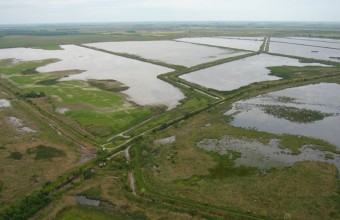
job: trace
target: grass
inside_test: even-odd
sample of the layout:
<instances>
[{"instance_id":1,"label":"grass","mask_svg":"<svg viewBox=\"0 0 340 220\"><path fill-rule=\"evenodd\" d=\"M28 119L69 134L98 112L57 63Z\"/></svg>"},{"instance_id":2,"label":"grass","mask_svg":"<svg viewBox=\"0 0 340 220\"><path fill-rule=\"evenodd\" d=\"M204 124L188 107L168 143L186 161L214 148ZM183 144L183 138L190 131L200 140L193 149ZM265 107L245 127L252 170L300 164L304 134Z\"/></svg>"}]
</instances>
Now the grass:
<instances>
[{"instance_id":1,"label":"grass","mask_svg":"<svg viewBox=\"0 0 340 220\"><path fill-rule=\"evenodd\" d=\"M54 85L60 82L57 81L61 78L51 78L53 79L40 80L42 81L34 82L38 85L49 86Z\"/></svg>"},{"instance_id":2,"label":"grass","mask_svg":"<svg viewBox=\"0 0 340 220\"><path fill-rule=\"evenodd\" d=\"M57 219L60 220L107 220L111 219L120 220L148 219L143 213L131 212L133 213L122 213L110 211L100 208L91 207L83 206L74 206L76 207L71 207L64 210L60 213L58 214Z\"/></svg>"},{"instance_id":3,"label":"grass","mask_svg":"<svg viewBox=\"0 0 340 220\"><path fill-rule=\"evenodd\" d=\"M101 112L95 112L88 110L81 110L67 111L66 115L73 118L80 124L86 128L92 133L97 136L102 137L106 137L112 134L116 134L127 129L132 126L145 120L152 114L150 110L146 109L127 109L127 110L99 113Z\"/></svg>"},{"instance_id":4,"label":"grass","mask_svg":"<svg viewBox=\"0 0 340 220\"><path fill-rule=\"evenodd\" d=\"M34 47L38 49L49 50L61 50L62 48L58 45L47 45L45 46L40 46Z\"/></svg>"},{"instance_id":5,"label":"grass","mask_svg":"<svg viewBox=\"0 0 340 220\"><path fill-rule=\"evenodd\" d=\"M291 148L294 154L298 154L300 147L311 144L322 150L339 153L334 146L327 143L325 141L291 135L278 135L232 127L223 122L228 120L222 114L227 108L225 104L216 109L197 115L174 127L156 133L151 137L147 137L134 148L135 171L137 184L143 193L159 198L169 197L178 202L182 201L213 205L243 212L250 210L249 213L271 218L283 218L287 216L298 219L314 218L319 219L329 218L330 215L339 215L334 201L330 202L326 197L331 195L337 190L337 172L335 167L326 163L314 162L300 162L289 168L269 170L269 174L255 168L242 166L237 167L229 157L217 156L213 153L207 153L194 147L197 142L206 138L219 138L223 135L227 135L242 139L253 139L267 144L270 139L280 139L281 148ZM165 146L159 146L152 144L152 140L176 135L176 142ZM306 211L305 207L309 207L311 211ZM145 151L149 153L143 155ZM316 189L315 184L319 185ZM310 195L311 190L314 194Z\"/></svg>"},{"instance_id":6,"label":"grass","mask_svg":"<svg viewBox=\"0 0 340 220\"><path fill-rule=\"evenodd\" d=\"M300 150L298 149L304 146L311 146L321 151L328 151L333 153L340 154L340 152L337 148L337 147L323 140L310 138L308 137L284 134L280 136L282 137L280 144L280 148L284 149L286 148L291 150L293 155L294 154L296 155L300 154Z\"/></svg>"},{"instance_id":7,"label":"grass","mask_svg":"<svg viewBox=\"0 0 340 220\"><path fill-rule=\"evenodd\" d=\"M27 69L20 72L25 75L34 74L39 73L35 70L37 69Z\"/></svg>"},{"instance_id":8,"label":"grass","mask_svg":"<svg viewBox=\"0 0 340 220\"><path fill-rule=\"evenodd\" d=\"M171 197L173 205L167 206L170 210L180 209L178 201L183 201L187 204L199 204L199 208L216 206L229 208L240 212L272 218L283 218L288 215L298 219L310 219L314 218L325 219L339 216L336 171L333 166L322 163L305 162L296 164L293 167L281 170L273 170L264 176L256 176L248 167L235 167L231 160L219 158L198 150L195 146L198 140L205 138L219 138L226 134L241 138L251 138L267 143L272 137L281 139L282 147L293 147L295 153L302 145L308 143L317 144L320 149L329 150L335 147L324 142L309 138L284 135L274 135L257 131L234 128L225 124L227 119L222 114L228 104L206 112L175 125L170 129L162 130L144 138L144 143L139 143L134 148L132 157L136 174L137 185L144 181L147 185L144 190L147 195L152 190L156 192L150 201L132 197L128 190L126 174L129 169L125 162L96 170L99 174L88 182L79 182L70 185L69 190L88 186L87 194L103 197L112 201L136 208L134 202L141 200L141 210L148 213L155 206L167 207L161 202L166 197ZM151 115L151 110L143 108L143 113L131 112L129 108L120 108L124 103L119 95L110 100L105 92L113 94L107 86L102 83L89 85L81 82L56 83L58 76L44 77L40 74L22 75L22 70L30 72L34 67L29 65L18 68L4 63L2 71L9 68L8 74L15 83L27 92L39 89L52 96L50 101L54 107L69 107L73 109L66 114L99 135L124 129ZM96 33L54 36L7 36L0 38L0 47L27 45L54 45L60 43L84 43L88 41L131 40L171 39L181 36L228 35L249 33L255 36L265 33L276 35L310 34L312 31L285 30L275 27L275 31L264 28L256 28L246 29L229 27L221 30L193 30L180 32L166 33L162 36L151 33L142 33L135 31L121 34L113 33L106 35ZM239 90L224 94L230 103L239 98L253 96L259 93L304 83L311 76L319 77L337 72L336 68L295 69L293 74L288 75L292 69L281 72L287 80L274 83L257 84ZM75 219L79 216L83 219L105 219L120 218L122 214L124 219L145 217L134 212L117 213L101 208L74 206L63 210L58 217L62 219ZM137 134L158 124L166 123L170 120L190 112L194 109L208 104L211 100L203 96L191 95L182 106L132 131ZM177 141L173 145L160 147L152 145L152 139L177 135ZM325 33L329 36L339 36L336 32L320 28L314 35ZM31 183L24 175L28 172L36 182L38 178L32 173L35 168L22 174L24 181ZM47 136L58 143L55 133ZM21 143L28 143L33 137L28 137ZM37 160L36 163L46 163L46 160ZM302 80L293 83L287 79ZM101 184L92 188L88 184ZM180 181L189 179L192 184ZM23 162L30 158L25 156ZM209 127L204 126L209 123Z\"/></svg>"},{"instance_id":9,"label":"grass","mask_svg":"<svg viewBox=\"0 0 340 220\"><path fill-rule=\"evenodd\" d=\"M102 190L100 186L95 186L97 187L93 187L87 190L80 195L82 195L89 199L97 200L101 200Z\"/></svg>"},{"instance_id":10,"label":"grass","mask_svg":"<svg viewBox=\"0 0 340 220\"><path fill-rule=\"evenodd\" d=\"M21 160L23 156L23 154L19 152L11 152L10 156L8 157L13 159L16 160Z\"/></svg>"},{"instance_id":11,"label":"grass","mask_svg":"<svg viewBox=\"0 0 340 220\"><path fill-rule=\"evenodd\" d=\"M33 218L33 220L44 219L97 219L103 218L104 219L184 219L193 219L190 215L184 214L166 209L159 203L148 201L131 196L127 180L127 174L130 169L123 154L119 154L111 160L106 162L106 167L96 168L96 175L92 178L80 183L76 183L63 193L65 196L55 199L51 205L44 209ZM103 201L99 207L96 207L77 205L74 200L74 195L84 195L94 197Z\"/></svg>"},{"instance_id":12,"label":"grass","mask_svg":"<svg viewBox=\"0 0 340 220\"><path fill-rule=\"evenodd\" d=\"M67 171L73 168L76 164L78 155L75 144L59 135L45 122L34 114L28 109L21 105L22 100L14 99L10 96L12 108L0 111L0 120L3 122L5 118L10 116L15 117L25 122L25 125L37 131L36 133L22 133L6 123L0 123L1 130L0 135L1 144L7 148L0 150L0 174L3 187L1 194L0 204L0 211L9 204L21 199L26 195L37 189L47 182L52 180ZM51 155L57 148L65 153L63 157L57 157L52 160L44 159L46 155ZM49 146L53 149L41 149L33 154L27 154L28 149L35 149L40 145ZM41 160L35 160L36 155ZM7 95L10 92L6 91Z\"/></svg>"},{"instance_id":13,"label":"grass","mask_svg":"<svg viewBox=\"0 0 340 220\"><path fill-rule=\"evenodd\" d=\"M78 219L81 220L85 220L85 219L89 220L93 219L94 220L96 219L101 220L99 219L104 220L112 218L112 215L103 211L95 208L84 207L78 206L80 207L74 207L66 209L61 212L57 218L57 219L64 220L74 220Z\"/></svg>"},{"instance_id":14,"label":"grass","mask_svg":"<svg viewBox=\"0 0 340 220\"><path fill-rule=\"evenodd\" d=\"M219 179L224 178L228 178L236 176L236 177L240 177L254 175L256 174L258 169L250 167L244 166L235 166L234 162L228 158L227 158L220 160L216 166L212 168L209 169L210 174L209 177L212 178L217 178Z\"/></svg>"},{"instance_id":15,"label":"grass","mask_svg":"<svg viewBox=\"0 0 340 220\"><path fill-rule=\"evenodd\" d=\"M116 92L127 90L130 87L125 86L118 82L114 80L88 80L89 85L93 86L94 87L98 88L105 91Z\"/></svg>"},{"instance_id":16,"label":"grass","mask_svg":"<svg viewBox=\"0 0 340 220\"><path fill-rule=\"evenodd\" d=\"M49 60L33 61L27 61L29 62L24 61L17 63L13 64L11 60L4 60L0 61L0 73L5 75L9 75L21 73L21 72L34 69L40 66L43 66L56 61L57 60L51 59L47 59Z\"/></svg>"},{"instance_id":17,"label":"grass","mask_svg":"<svg viewBox=\"0 0 340 220\"><path fill-rule=\"evenodd\" d=\"M0 180L0 197L1 199L1 194L3 189L3 185L4 185L3 181Z\"/></svg>"},{"instance_id":18,"label":"grass","mask_svg":"<svg viewBox=\"0 0 340 220\"><path fill-rule=\"evenodd\" d=\"M33 149L29 149L28 152L30 154L35 154L35 160L48 160L52 159L56 157L65 157L66 155L64 151L51 147L46 146L42 145L40 145Z\"/></svg>"},{"instance_id":19,"label":"grass","mask_svg":"<svg viewBox=\"0 0 340 220\"><path fill-rule=\"evenodd\" d=\"M91 87L87 86L86 82L63 82L59 83L57 87L46 86L36 87L41 91L51 96L58 97L59 100L62 100L63 103L83 103L94 107L103 108L110 108L117 107L121 106L124 102L122 98L115 94L108 92L100 90L90 90ZM26 90L31 90L30 88Z\"/></svg>"},{"instance_id":20,"label":"grass","mask_svg":"<svg viewBox=\"0 0 340 220\"><path fill-rule=\"evenodd\" d=\"M334 114L326 113L325 113L318 111L307 109L302 109L294 107L285 106L277 105L264 105L263 108L265 113L268 114L272 115L275 117L284 119L288 120L292 122L301 123L312 123L316 121L322 120L327 117L331 116Z\"/></svg>"},{"instance_id":21,"label":"grass","mask_svg":"<svg viewBox=\"0 0 340 220\"><path fill-rule=\"evenodd\" d=\"M46 64L52 61L49 60L44 62L27 62L16 64L7 64L11 66L3 65L3 71L16 85L27 93L34 91L42 92L48 96L49 103L54 110L59 107L71 109L65 115L70 117L81 126L87 129L87 131L99 138L98 139L122 132L132 126L145 120L159 110L155 108L145 108L137 106L124 100L124 98L119 92L128 88L116 81L110 80L90 80L89 82L79 81L62 82L56 81L62 76L69 74L73 74L74 71L29 74L23 75L23 71L38 67L42 63Z\"/></svg>"},{"instance_id":22,"label":"grass","mask_svg":"<svg viewBox=\"0 0 340 220\"><path fill-rule=\"evenodd\" d=\"M291 79L297 76L298 75L304 74L313 75L313 74L317 75L321 73L326 73L337 72L338 70L338 68L330 67L326 67L308 66L302 67L284 66L280 66L278 67L269 67L267 68L272 71L271 72L269 75L276 76L285 79Z\"/></svg>"}]
</instances>

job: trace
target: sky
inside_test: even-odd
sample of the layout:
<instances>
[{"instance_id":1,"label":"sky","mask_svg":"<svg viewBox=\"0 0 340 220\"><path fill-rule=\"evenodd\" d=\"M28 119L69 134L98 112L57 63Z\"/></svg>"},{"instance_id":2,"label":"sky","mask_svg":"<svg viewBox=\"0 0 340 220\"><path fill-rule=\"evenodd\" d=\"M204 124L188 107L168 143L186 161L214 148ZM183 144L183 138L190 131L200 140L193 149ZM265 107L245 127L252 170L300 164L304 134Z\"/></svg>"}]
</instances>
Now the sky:
<instances>
[{"instance_id":1,"label":"sky","mask_svg":"<svg viewBox=\"0 0 340 220\"><path fill-rule=\"evenodd\" d=\"M132 22L155 21L327 21L340 22L340 0L0 0L0 24L50 23L104 22Z\"/></svg>"}]
</instances>

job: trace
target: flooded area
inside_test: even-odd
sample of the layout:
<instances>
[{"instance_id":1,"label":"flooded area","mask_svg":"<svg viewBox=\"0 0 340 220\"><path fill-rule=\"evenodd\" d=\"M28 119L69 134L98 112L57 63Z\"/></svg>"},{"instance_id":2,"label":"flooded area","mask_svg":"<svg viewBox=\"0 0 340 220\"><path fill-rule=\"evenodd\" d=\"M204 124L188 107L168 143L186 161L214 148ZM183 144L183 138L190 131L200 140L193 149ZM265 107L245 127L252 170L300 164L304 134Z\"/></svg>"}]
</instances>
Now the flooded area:
<instances>
[{"instance_id":1,"label":"flooded area","mask_svg":"<svg viewBox=\"0 0 340 220\"><path fill-rule=\"evenodd\" d=\"M338 49L332 49L319 47L311 46L305 46L301 45L284 43L274 42L271 41L270 44L269 52L274 53L288 55L302 57L317 59L336 62L340 62L340 50Z\"/></svg>"},{"instance_id":2,"label":"flooded area","mask_svg":"<svg viewBox=\"0 0 340 220\"><path fill-rule=\"evenodd\" d=\"M204 69L180 76L180 78L199 85L209 88L215 89L221 91L230 91L250 84L255 82L259 82L273 80L277 80L281 78L274 76L270 76L270 70L266 67L279 66L325 66L325 65L314 63L302 63L298 61L300 60L290 58L267 55L268 54L262 54L260 55L252 56L247 58Z\"/></svg>"},{"instance_id":3,"label":"flooded area","mask_svg":"<svg viewBox=\"0 0 340 220\"><path fill-rule=\"evenodd\" d=\"M333 83L320 83L322 84L311 85L287 89L263 95L253 98L236 102L231 109L224 114L232 117L231 125L238 127L253 129L278 134L289 134L306 136L324 140L340 148L340 85Z\"/></svg>"},{"instance_id":4,"label":"flooded area","mask_svg":"<svg viewBox=\"0 0 340 220\"><path fill-rule=\"evenodd\" d=\"M167 144L174 143L176 140L176 136L172 136L165 138L156 140L155 139L154 144L164 144L162 145Z\"/></svg>"},{"instance_id":5,"label":"flooded area","mask_svg":"<svg viewBox=\"0 0 340 220\"><path fill-rule=\"evenodd\" d=\"M340 50L340 40L338 43L332 42L321 41L309 40L298 38L293 38L295 39L289 38L270 38L271 42L280 42L284 43L297 44L313 46L320 47L324 47L338 49Z\"/></svg>"},{"instance_id":6,"label":"flooded area","mask_svg":"<svg viewBox=\"0 0 340 220\"><path fill-rule=\"evenodd\" d=\"M39 72L46 73L54 71L81 70L85 72L68 76L61 79L62 81L73 80L87 80L91 79L104 80L116 80L130 88L122 92L129 96L128 99L140 105L165 105L170 109L175 107L181 103L179 101L185 97L183 93L177 88L157 78L158 75L173 71L172 69L114 55L85 48L73 45L62 45L62 50L46 50L26 48L0 49L0 59L7 59L11 58L26 61L41 60L54 58L61 60L59 61L36 69Z\"/></svg>"},{"instance_id":7,"label":"flooded area","mask_svg":"<svg viewBox=\"0 0 340 220\"><path fill-rule=\"evenodd\" d=\"M9 100L5 99L0 99L0 108L7 108L11 107L11 102Z\"/></svg>"},{"instance_id":8,"label":"flooded area","mask_svg":"<svg viewBox=\"0 0 340 220\"><path fill-rule=\"evenodd\" d=\"M176 39L176 41L186 42L199 44L215 46L220 47L232 48L244 50L254 51L258 51L260 48L263 42L262 40L251 40L239 39L224 37L225 38L219 37L200 37L196 38L184 38Z\"/></svg>"},{"instance_id":9,"label":"flooded area","mask_svg":"<svg viewBox=\"0 0 340 220\"><path fill-rule=\"evenodd\" d=\"M289 166L293 165L295 162L304 161L315 161L326 162L335 165L340 175L340 155L325 151L320 151L311 147L307 146L300 148L301 154L295 155L288 149L280 149L279 144L280 140L272 139L268 144L264 144L256 140L237 139L229 136L223 136L220 140L214 139L205 139L197 143L197 147L198 147L206 151L216 152L222 155L227 155L232 158L232 152L237 152L242 155L234 161L238 165L242 165L264 169L277 168Z\"/></svg>"},{"instance_id":10,"label":"flooded area","mask_svg":"<svg viewBox=\"0 0 340 220\"><path fill-rule=\"evenodd\" d=\"M172 41L132 41L130 42L111 42L97 43L85 44L88 46L106 50L108 51L131 54L140 56L147 59L155 60L171 64L181 65L184 66L189 67L204 63L210 62L215 60L241 55L239 52L231 49L224 49L192 44L188 43Z\"/></svg>"},{"instance_id":11,"label":"flooded area","mask_svg":"<svg viewBox=\"0 0 340 220\"><path fill-rule=\"evenodd\" d=\"M83 205L95 206L99 206L101 202L99 200L95 200L89 199L84 196L75 196L75 199L78 204Z\"/></svg>"}]
</instances>

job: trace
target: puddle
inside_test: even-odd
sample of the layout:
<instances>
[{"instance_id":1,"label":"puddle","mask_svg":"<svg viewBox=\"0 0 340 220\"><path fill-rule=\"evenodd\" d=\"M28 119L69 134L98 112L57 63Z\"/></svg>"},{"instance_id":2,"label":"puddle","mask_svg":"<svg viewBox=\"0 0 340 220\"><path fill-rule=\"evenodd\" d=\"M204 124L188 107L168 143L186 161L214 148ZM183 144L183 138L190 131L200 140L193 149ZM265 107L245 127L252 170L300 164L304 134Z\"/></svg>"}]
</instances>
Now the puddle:
<instances>
[{"instance_id":1,"label":"puddle","mask_svg":"<svg viewBox=\"0 0 340 220\"><path fill-rule=\"evenodd\" d=\"M256 140L246 140L238 139L228 136L223 136L220 140L214 139L206 139L197 143L197 147L207 151L217 152L222 155L230 155L230 151L235 151L241 153L241 157L236 159L235 162L238 165L243 165L265 169L285 167L293 165L295 162L304 161L315 161L326 162L335 165L337 168L340 176L340 155L315 149L311 146L305 146L300 149L301 153L298 155L293 155L289 149L284 149L279 148L279 140L273 139L267 144L263 144Z\"/></svg>"},{"instance_id":2,"label":"puddle","mask_svg":"<svg viewBox=\"0 0 340 220\"><path fill-rule=\"evenodd\" d=\"M75 196L75 199L78 204L84 205L95 206L99 206L101 202L99 200L95 200L89 199L84 196Z\"/></svg>"},{"instance_id":3,"label":"puddle","mask_svg":"<svg viewBox=\"0 0 340 220\"><path fill-rule=\"evenodd\" d=\"M254 129L271 133L280 134L290 134L307 136L324 140L340 148L340 85L333 83L320 83L322 84L311 85L287 89L259 96L251 99L239 101L233 104L232 109L224 114L232 116L231 125L238 127ZM275 114L267 114L263 108L267 106L273 106L285 108L292 108L299 109L303 112L313 111L311 116L301 115L295 115L295 116L308 121L305 124L300 121L293 121ZM324 116L313 121L313 114ZM291 115L294 120L294 112L290 112Z\"/></svg>"}]
</instances>

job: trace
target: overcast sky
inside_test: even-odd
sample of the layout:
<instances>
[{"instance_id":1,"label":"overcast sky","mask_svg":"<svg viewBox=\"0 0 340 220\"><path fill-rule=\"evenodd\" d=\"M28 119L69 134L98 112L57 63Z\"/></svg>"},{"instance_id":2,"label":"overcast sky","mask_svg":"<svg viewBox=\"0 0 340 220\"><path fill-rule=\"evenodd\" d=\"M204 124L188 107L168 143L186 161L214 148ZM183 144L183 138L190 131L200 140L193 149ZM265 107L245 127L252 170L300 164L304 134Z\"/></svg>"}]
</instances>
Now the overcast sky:
<instances>
[{"instance_id":1,"label":"overcast sky","mask_svg":"<svg viewBox=\"0 0 340 220\"><path fill-rule=\"evenodd\" d=\"M336 21L340 22L340 0L0 0L0 23L4 24L23 23L48 23L79 22L111 22L140 21Z\"/></svg>"}]
</instances>

